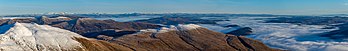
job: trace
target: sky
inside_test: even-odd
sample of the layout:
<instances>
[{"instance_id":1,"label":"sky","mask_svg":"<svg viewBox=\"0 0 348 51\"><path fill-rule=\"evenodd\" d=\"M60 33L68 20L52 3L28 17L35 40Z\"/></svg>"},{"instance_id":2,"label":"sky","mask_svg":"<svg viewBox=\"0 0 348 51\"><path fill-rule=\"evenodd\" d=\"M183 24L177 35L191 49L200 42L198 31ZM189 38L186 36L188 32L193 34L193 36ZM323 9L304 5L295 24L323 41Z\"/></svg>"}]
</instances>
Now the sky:
<instances>
[{"instance_id":1,"label":"sky","mask_svg":"<svg viewBox=\"0 0 348 51\"><path fill-rule=\"evenodd\" d=\"M179 13L220 13L243 14L296 14L300 15L317 14L348 14L348 0L0 0L0 15L26 14L46 13L51 12L58 12L81 13L116 13L114 14L123 13Z\"/></svg>"}]
</instances>

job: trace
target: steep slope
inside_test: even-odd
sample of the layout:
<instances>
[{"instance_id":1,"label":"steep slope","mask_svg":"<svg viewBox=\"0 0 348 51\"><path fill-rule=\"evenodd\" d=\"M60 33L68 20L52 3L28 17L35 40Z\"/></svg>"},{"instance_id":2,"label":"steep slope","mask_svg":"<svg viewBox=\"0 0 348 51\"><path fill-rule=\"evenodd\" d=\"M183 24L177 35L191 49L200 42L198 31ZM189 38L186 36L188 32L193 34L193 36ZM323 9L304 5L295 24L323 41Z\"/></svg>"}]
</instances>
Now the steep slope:
<instances>
[{"instance_id":1,"label":"steep slope","mask_svg":"<svg viewBox=\"0 0 348 51\"><path fill-rule=\"evenodd\" d=\"M147 29L149 30L143 30L137 34L132 35L128 35L121 37L117 38L113 43L117 43L131 48L135 50L142 51L170 51L281 51L279 50L270 48L260 42L256 40L253 40L248 38L231 35L224 34L208 30L208 29L200 27L200 26L192 24L188 24L190 25L184 25L172 26L168 28L163 28L159 30Z\"/></svg>"},{"instance_id":2,"label":"steep slope","mask_svg":"<svg viewBox=\"0 0 348 51\"><path fill-rule=\"evenodd\" d=\"M46 25L41 25L25 23L17 23L13 24L1 26L1 28L8 27L12 27L8 29L0 29L3 30L8 30L4 33L1 33L0 38L0 50L3 51L31 51L29 50L38 51L67 51L65 50L72 51L90 51L101 50L105 51L124 50L131 50L129 49L124 47L116 44L112 44L104 41L91 40L77 34L73 32L71 32L67 30L62 29L53 27ZM99 48L97 49L92 49L94 48Z\"/></svg>"}]
</instances>

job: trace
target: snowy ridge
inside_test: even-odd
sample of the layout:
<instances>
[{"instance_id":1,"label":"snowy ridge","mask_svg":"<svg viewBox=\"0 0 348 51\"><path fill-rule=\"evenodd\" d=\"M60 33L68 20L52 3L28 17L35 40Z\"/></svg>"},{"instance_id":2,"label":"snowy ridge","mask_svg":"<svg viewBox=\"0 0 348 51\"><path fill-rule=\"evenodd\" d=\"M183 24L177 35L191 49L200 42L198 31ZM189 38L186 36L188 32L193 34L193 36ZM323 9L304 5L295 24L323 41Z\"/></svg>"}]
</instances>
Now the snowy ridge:
<instances>
[{"instance_id":1,"label":"snowy ridge","mask_svg":"<svg viewBox=\"0 0 348 51\"><path fill-rule=\"evenodd\" d=\"M61 51L65 49L81 48L81 44L73 39L74 37L83 38L85 38L73 32L71 32L67 30L57 28L46 25L39 25L32 23L15 23L12 28L8 29L5 33L0 35L0 47L1 51L21 51L30 50L39 51L37 50L43 51L56 50ZM9 27L11 26L7 26L5 27ZM1 27L3 27L2 25Z\"/></svg>"},{"instance_id":2,"label":"snowy ridge","mask_svg":"<svg viewBox=\"0 0 348 51\"><path fill-rule=\"evenodd\" d=\"M164 33L170 31L183 31L190 30L194 29L201 28L201 26L194 24L190 24L182 25L184 24L180 24L176 26L172 25L168 26L170 27L163 27L159 29L155 30L157 29L153 29L139 30L142 32L151 32Z\"/></svg>"},{"instance_id":3,"label":"snowy ridge","mask_svg":"<svg viewBox=\"0 0 348 51\"><path fill-rule=\"evenodd\" d=\"M185 25L180 24L176 27L179 28L181 30L189 30L194 29L202 27L201 26L193 24L189 24Z\"/></svg>"}]
</instances>

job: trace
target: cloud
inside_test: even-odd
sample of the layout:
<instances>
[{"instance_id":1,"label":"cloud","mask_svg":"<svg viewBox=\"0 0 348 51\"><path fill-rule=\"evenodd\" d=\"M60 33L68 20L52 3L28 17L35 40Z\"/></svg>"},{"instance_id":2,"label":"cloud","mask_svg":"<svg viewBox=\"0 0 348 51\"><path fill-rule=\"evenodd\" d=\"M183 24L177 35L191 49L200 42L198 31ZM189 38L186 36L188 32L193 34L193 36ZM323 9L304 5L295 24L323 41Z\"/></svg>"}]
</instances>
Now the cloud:
<instances>
[{"instance_id":1,"label":"cloud","mask_svg":"<svg viewBox=\"0 0 348 51\"><path fill-rule=\"evenodd\" d=\"M318 35L318 33L328 32L329 31L336 30L339 28L335 29L320 29L326 26L324 25L297 25L285 23L261 23L259 22L263 22L262 17L238 17L240 18L236 18L228 19L232 21L220 22L217 23L221 24L234 24L253 28L253 33L256 35L251 35L246 37L252 38L258 40L260 40L266 44L272 47L286 49L292 51L344 51L348 50L348 49L346 49L348 45L348 42L340 42L332 41L332 39L329 39L325 37L313 36L314 35Z\"/></svg>"},{"instance_id":2,"label":"cloud","mask_svg":"<svg viewBox=\"0 0 348 51\"><path fill-rule=\"evenodd\" d=\"M348 6L348 3L347 3L342 4Z\"/></svg>"}]
</instances>

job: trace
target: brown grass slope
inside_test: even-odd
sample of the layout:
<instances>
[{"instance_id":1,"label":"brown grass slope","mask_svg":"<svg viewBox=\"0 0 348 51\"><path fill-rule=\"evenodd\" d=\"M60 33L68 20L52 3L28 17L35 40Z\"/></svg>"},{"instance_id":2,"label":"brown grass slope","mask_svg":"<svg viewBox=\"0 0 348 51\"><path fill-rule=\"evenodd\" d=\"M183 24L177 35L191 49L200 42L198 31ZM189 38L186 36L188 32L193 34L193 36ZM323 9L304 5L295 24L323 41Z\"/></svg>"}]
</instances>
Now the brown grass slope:
<instances>
[{"instance_id":1,"label":"brown grass slope","mask_svg":"<svg viewBox=\"0 0 348 51\"><path fill-rule=\"evenodd\" d=\"M145 32L134 35L129 35L121 37L117 39L113 43L121 44L128 47L138 51L280 51L282 50L274 49L270 48L258 41L243 37L239 37L237 36L224 34L208 30L209 29L202 28L199 28L190 30L175 31L171 31L163 33Z\"/></svg>"},{"instance_id":2,"label":"brown grass slope","mask_svg":"<svg viewBox=\"0 0 348 51\"><path fill-rule=\"evenodd\" d=\"M132 49L125 47L121 45L115 44L100 40L89 40L82 38L75 38L75 40L76 40L82 44L83 46L82 50L76 50L79 51L132 51Z\"/></svg>"}]
</instances>

